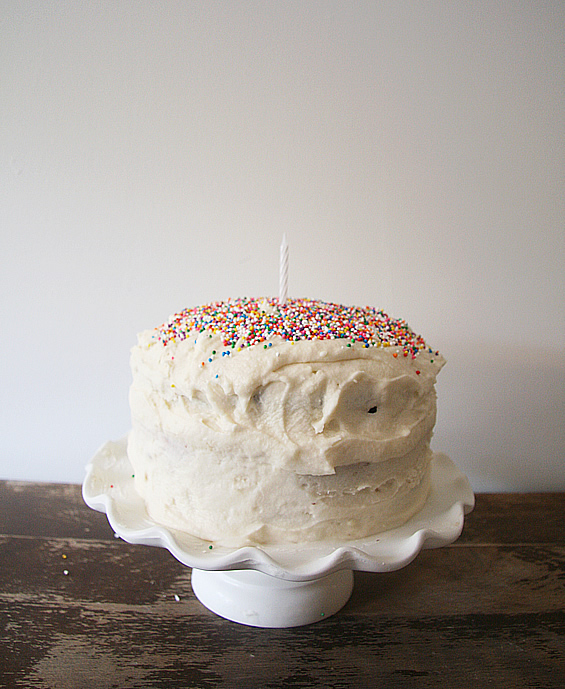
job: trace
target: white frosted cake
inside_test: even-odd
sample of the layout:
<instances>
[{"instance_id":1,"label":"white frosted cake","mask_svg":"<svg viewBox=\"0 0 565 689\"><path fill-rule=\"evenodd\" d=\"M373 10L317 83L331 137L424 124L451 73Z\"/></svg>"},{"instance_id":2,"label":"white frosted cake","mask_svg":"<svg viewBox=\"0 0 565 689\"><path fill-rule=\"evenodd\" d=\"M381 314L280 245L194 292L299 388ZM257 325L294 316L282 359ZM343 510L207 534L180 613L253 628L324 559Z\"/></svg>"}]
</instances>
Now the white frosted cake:
<instances>
[{"instance_id":1,"label":"white frosted cake","mask_svg":"<svg viewBox=\"0 0 565 689\"><path fill-rule=\"evenodd\" d=\"M133 381L130 392L132 427L128 442L128 455L134 469L136 487L154 521L215 543L233 545L355 539L401 525L423 507L430 487L430 442L436 418L435 380L445 361L405 324L375 309L350 307L312 300L292 299L283 304L272 298L234 299L188 309L171 317L166 324L140 334L131 358Z\"/></svg>"}]
</instances>

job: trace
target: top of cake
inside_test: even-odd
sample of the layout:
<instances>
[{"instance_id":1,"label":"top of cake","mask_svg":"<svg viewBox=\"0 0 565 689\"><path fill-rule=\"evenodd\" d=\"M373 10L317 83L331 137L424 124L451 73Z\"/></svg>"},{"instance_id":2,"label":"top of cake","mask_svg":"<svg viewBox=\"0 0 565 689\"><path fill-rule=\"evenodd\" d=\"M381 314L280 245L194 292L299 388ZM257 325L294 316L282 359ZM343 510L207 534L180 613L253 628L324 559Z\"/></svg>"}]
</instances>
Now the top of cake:
<instances>
[{"instance_id":1,"label":"top of cake","mask_svg":"<svg viewBox=\"0 0 565 689\"><path fill-rule=\"evenodd\" d=\"M273 339L295 342L306 340L346 340L349 345L360 345L364 347L392 347L401 348L406 356L414 357L423 351L434 353L421 336L415 333L404 320L392 318L383 311L370 307L363 308L307 299L290 299L284 303L275 298L236 298L188 308L170 317L168 321L155 329L152 337L162 342L165 346L172 342L179 342L205 331L220 337L225 354L231 350L262 344L266 349Z\"/></svg>"}]
</instances>

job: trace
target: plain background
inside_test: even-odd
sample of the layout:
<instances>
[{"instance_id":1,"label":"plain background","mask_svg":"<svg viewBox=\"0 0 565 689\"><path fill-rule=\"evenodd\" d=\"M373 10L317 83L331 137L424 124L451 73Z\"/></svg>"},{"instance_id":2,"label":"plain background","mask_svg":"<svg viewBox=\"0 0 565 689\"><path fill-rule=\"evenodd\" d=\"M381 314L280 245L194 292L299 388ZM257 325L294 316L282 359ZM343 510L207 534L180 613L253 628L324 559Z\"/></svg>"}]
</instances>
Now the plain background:
<instances>
[{"instance_id":1,"label":"plain background","mask_svg":"<svg viewBox=\"0 0 565 689\"><path fill-rule=\"evenodd\" d=\"M138 331L157 325L183 307L233 296L278 295L278 252L283 231L290 244L290 295L378 307L405 319L449 360L438 381L439 415L433 447L448 453L467 474L476 490L565 490L564 77L565 2L557 1L307 1L66 2L1 0L0 5L0 406L0 478L81 483L85 465L101 443L124 435L129 427L129 352Z\"/></svg>"}]
</instances>

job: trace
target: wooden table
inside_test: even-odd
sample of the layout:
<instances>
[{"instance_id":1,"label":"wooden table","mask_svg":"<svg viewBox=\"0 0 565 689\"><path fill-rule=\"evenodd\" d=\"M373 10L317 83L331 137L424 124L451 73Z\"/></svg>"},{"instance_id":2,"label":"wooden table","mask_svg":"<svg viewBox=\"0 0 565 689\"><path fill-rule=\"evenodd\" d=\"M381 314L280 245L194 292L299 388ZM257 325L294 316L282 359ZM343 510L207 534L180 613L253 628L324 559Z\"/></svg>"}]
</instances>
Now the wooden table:
<instances>
[{"instance_id":1,"label":"wooden table","mask_svg":"<svg viewBox=\"0 0 565 689\"><path fill-rule=\"evenodd\" d=\"M480 688L565 688L565 494L479 494L475 510L468 518L462 538L451 546L421 553L413 563L398 572L383 574L357 573L353 597L337 615L308 627L269 630L243 626L221 619L201 606L191 591L190 571L161 548L129 545L115 537L104 516L85 507L77 485L0 482L0 687L99 688L274 688L409 687Z\"/></svg>"}]
</instances>

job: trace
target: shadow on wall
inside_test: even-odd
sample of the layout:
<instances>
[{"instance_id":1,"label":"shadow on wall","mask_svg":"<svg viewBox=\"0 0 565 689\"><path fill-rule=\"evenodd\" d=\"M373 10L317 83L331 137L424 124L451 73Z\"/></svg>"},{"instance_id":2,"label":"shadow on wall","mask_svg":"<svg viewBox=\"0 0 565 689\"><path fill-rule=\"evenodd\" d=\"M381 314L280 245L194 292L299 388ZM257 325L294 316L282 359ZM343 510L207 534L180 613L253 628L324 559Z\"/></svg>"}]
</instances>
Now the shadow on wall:
<instances>
[{"instance_id":1,"label":"shadow on wall","mask_svg":"<svg viewBox=\"0 0 565 689\"><path fill-rule=\"evenodd\" d=\"M565 491L565 359L560 351L522 346L472 346L464 344L441 348L448 362L438 378L438 427L433 443L434 449L446 452L467 474L476 491Z\"/></svg>"}]
</instances>

